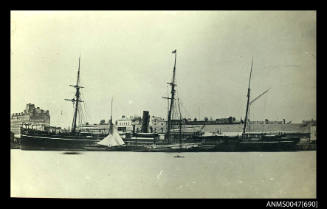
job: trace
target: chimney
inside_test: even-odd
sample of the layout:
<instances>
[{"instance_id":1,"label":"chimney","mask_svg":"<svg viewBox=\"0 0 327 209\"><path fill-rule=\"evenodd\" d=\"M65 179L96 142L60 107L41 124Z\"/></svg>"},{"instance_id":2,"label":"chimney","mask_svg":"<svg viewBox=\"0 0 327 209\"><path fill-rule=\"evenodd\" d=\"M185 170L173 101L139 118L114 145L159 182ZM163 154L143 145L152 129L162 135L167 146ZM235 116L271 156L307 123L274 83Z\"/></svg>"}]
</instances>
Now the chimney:
<instances>
[{"instance_id":1,"label":"chimney","mask_svg":"<svg viewBox=\"0 0 327 209\"><path fill-rule=\"evenodd\" d=\"M148 129L150 116L149 115L149 111L143 111L142 125L141 132L146 133L148 133Z\"/></svg>"}]
</instances>

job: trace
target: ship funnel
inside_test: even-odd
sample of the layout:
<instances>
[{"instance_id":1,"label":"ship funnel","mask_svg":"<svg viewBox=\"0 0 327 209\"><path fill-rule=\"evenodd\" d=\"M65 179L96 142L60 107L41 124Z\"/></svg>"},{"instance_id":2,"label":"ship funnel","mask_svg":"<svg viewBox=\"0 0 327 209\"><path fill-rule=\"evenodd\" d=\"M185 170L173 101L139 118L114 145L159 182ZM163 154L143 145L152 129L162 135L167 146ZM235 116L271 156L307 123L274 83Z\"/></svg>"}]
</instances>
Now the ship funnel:
<instances>
[{"instance_id":1,"label":"ship funnel","mask_svg":"<svg viewBox=\"0 0 327 209\"><path fill-rule=\"evenodd\" d=\"M150 116L149 115L149 111L143 111L142 124L141 132L144 133L148 133L149 123Z\"/></svg>"}]
</instances>

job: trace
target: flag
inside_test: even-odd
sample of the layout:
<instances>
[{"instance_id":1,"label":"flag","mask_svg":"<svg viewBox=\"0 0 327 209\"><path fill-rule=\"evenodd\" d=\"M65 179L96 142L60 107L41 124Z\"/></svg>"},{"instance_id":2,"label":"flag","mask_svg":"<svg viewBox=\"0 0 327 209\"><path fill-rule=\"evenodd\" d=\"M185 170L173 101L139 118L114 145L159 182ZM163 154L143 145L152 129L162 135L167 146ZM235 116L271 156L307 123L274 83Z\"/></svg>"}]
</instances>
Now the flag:
<instances>
[{"instance_id":1,"label":"flag","mask_svg":"<svg viewBox=\"0 0 327 209\"><path fill-rule=\"evenodd\" d=\"M172 50L172 53L176 53L176 48L173 52Z\"/></svg>"}]
</instances>

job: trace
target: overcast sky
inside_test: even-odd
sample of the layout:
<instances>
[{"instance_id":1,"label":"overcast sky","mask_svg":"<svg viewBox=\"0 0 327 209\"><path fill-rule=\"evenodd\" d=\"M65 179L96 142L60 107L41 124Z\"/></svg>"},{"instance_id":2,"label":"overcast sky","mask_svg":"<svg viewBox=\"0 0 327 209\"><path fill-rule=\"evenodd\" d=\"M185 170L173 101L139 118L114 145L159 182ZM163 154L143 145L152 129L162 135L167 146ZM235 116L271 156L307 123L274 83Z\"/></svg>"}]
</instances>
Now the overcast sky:
<instances>
[{"instance_id":1,"label":"overcast sky","mask_svg":"<svg viewBox=\"0 0 327 209\"><path fill-rule=\"evenodd\" d=\"M288 121L298 122L316 117L316 11L76 11L11 11L11 113L22 112L27 103L33 103L43 109L50 110L51 125L66 126L71 125L73 113L72 103L63 100L67 98L73 98L75 89L68 86L76 82L78 59L81 55L81 75L82 95L87 110L87 122L96 123L110 117L110 98L114 98L114 120L123 115L142 115L142 110L148 110L151 114L167 118L167 101L161 98L169 93L167 82L171 81L174 59L173 50L177 48L177 67L176 72L177 90L182 106L183 117L210 117L215 118L233 116L239 119L244 118L248 80L252 56L254 61L251 85L251 99L271 87L269 92L251 105L251 120L280 120L284 118Z\"/></svg>"}]
</instances>

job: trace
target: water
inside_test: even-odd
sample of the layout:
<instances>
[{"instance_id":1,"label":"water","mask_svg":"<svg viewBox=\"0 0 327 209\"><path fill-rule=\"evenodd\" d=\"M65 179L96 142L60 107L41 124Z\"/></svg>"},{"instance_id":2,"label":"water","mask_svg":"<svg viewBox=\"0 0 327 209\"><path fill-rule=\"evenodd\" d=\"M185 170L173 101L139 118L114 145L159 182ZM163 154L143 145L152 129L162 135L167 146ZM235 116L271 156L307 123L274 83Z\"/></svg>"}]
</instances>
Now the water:
<instances>
[{"instance_id":1,"label":"water","mask_svg":"<svg viewBox=\"0 0 327 209\"><path fill-rule=\"evenodd\" d=\"M151 153L129 152L80 152L80 154L69 155L59 151L33 151L11 150L11 197L18 197L93 198L316 198L316 151L292 152L273 152L225 153L221 152L209 153L180 153L185 158L175 158L176 153Z\"/></svg>"}]
</instances>

